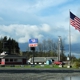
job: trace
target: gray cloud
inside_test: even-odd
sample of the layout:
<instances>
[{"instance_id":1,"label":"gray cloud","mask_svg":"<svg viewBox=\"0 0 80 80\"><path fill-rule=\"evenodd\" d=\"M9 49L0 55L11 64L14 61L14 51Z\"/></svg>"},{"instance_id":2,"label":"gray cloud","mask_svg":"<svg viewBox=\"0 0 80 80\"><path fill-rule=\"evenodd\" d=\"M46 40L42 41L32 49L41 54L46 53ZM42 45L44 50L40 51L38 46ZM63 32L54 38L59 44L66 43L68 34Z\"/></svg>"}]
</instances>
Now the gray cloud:
<instances>
[{"instance_id":1,"label":"gray cloud","mask_svg":"<svg viewBox=\"0 0 80 80\"><path fill-rule=\"evenodd\" d=\"M26 0L22 1L23 0L4 0L6 1L1 0L0 3L0 30L1 30L0 32L0 36L4 36L6 35L11 37L15 39L20 42L24 43L24 42L28 41L29 38L34 37L38 37L39 39L43 38L44 40L45 36L47 38L51 38L53 37L58 38L56 37L61 36L66 39L66 43L68 43L69 34L68 36L69 30L69 9L71 9L74 13L75 11L75 14L79 12L76 11L79 11L80 7L78 3L78 5L74 7L74 5L77 5L73 3L74 4L67 4L68 1L68 3L74 0L69 1L71 0L59 0L61 1L53 0L36 0L33 2L29 0L30 1ZM79 39L80 40L79 36L79 32L77 31L71 26L71 31L72 31L71 33L72 43L76 43ZM46 11L47 13L50 8L52 9L51 15L47 15L46 13L40 12L43 11L48 10ZM64 5L65 3L65 7ZM78 15L80 14L76 14ZM45 15L47 16L44 16Z\"/></svg>"}]
</instances>

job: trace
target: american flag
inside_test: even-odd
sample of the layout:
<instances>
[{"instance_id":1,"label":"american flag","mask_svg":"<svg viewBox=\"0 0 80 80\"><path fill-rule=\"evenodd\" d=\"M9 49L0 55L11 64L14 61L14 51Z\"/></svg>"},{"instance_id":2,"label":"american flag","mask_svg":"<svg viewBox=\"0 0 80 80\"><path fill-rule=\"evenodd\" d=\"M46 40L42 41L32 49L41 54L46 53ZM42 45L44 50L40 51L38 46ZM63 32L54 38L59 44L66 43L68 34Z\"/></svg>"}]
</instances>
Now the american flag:
<instances>
[{"instance_id":1,"label":"american flag","mask_svg":"<svg viewBox=\"0 0 80 80\"><path fill-rule=\"evenodd\" d=\"M74 28L80 31L80 18L79 18L76 16L71 12L70 13L70 24L74 27L76 27Z\"/></svg>"}]
</instances>

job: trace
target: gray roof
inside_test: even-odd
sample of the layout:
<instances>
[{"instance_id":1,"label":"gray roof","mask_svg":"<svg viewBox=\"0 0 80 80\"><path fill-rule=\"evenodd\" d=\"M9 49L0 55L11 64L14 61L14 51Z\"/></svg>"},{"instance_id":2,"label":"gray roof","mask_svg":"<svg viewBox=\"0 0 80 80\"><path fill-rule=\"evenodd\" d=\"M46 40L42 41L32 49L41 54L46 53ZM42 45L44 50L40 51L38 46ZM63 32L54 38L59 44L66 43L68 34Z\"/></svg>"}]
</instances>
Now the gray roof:
<instances>
[{"instance_id":1,"label":"gray roof","mask_svg":"<svg viewBox=\"0 0 80 80\"><path fill-rule=\"evenodd\" d=\"M0 55L0 58L27 58L25 56L21 56L14 54L9 54L11 55L6 54L4 55Z\"/></svg>"},{"instance_id":2,"label":"gray roof","mask_svg":"<svg viewBox=\"0 0 80 80\"><path fill-rule=\"evenodd\" d=\"M7 55L0 55L0 58L3 58Z\"/></svg>"}]
</instances>

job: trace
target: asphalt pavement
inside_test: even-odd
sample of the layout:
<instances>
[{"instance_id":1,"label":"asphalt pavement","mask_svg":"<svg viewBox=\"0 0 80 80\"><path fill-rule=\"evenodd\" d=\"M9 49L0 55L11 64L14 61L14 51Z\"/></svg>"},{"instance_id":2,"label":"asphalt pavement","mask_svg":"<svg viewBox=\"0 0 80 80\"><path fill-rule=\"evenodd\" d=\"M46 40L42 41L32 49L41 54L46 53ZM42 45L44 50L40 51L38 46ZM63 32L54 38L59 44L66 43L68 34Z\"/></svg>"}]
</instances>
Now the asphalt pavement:
<instances>
[{"instance_id":1,"label":"asphalt pavement","mask_svg":"<svg viewBox=\"0 0 80 80\"><path fill-rule=\"evenodd\" d=\"M66 69L64 68L56 69L52 68L54 69L49 69L45 68L47 69L40 68L42 69L38 68L40 69L32 68L13 68L15 67L7 68L4 67L0 68L0 80L63 80L61 79L65 80L63 78L67 76L77 76L75 75L80 76L80 69Z\"/></svg>"}]
</instances>

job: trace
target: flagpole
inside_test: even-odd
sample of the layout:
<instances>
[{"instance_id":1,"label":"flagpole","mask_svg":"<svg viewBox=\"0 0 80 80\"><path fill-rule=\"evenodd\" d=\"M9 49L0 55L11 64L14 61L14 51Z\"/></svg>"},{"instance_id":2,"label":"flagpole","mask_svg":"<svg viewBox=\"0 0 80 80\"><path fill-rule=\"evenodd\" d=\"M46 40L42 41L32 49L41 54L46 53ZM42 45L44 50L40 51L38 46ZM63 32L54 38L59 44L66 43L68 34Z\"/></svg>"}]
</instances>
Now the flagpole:
<instances>
[{"instance_id":1,"label":"flagpole","mask_svg":"<svg viewBox=\"0 0 80 80\"><path fill-rule=\"evenodd\" d=\"M70 68L71 66L71 32L70 21L70 9L69 11L69 52L70 64Z\"/></svg>"}]
</instances>

